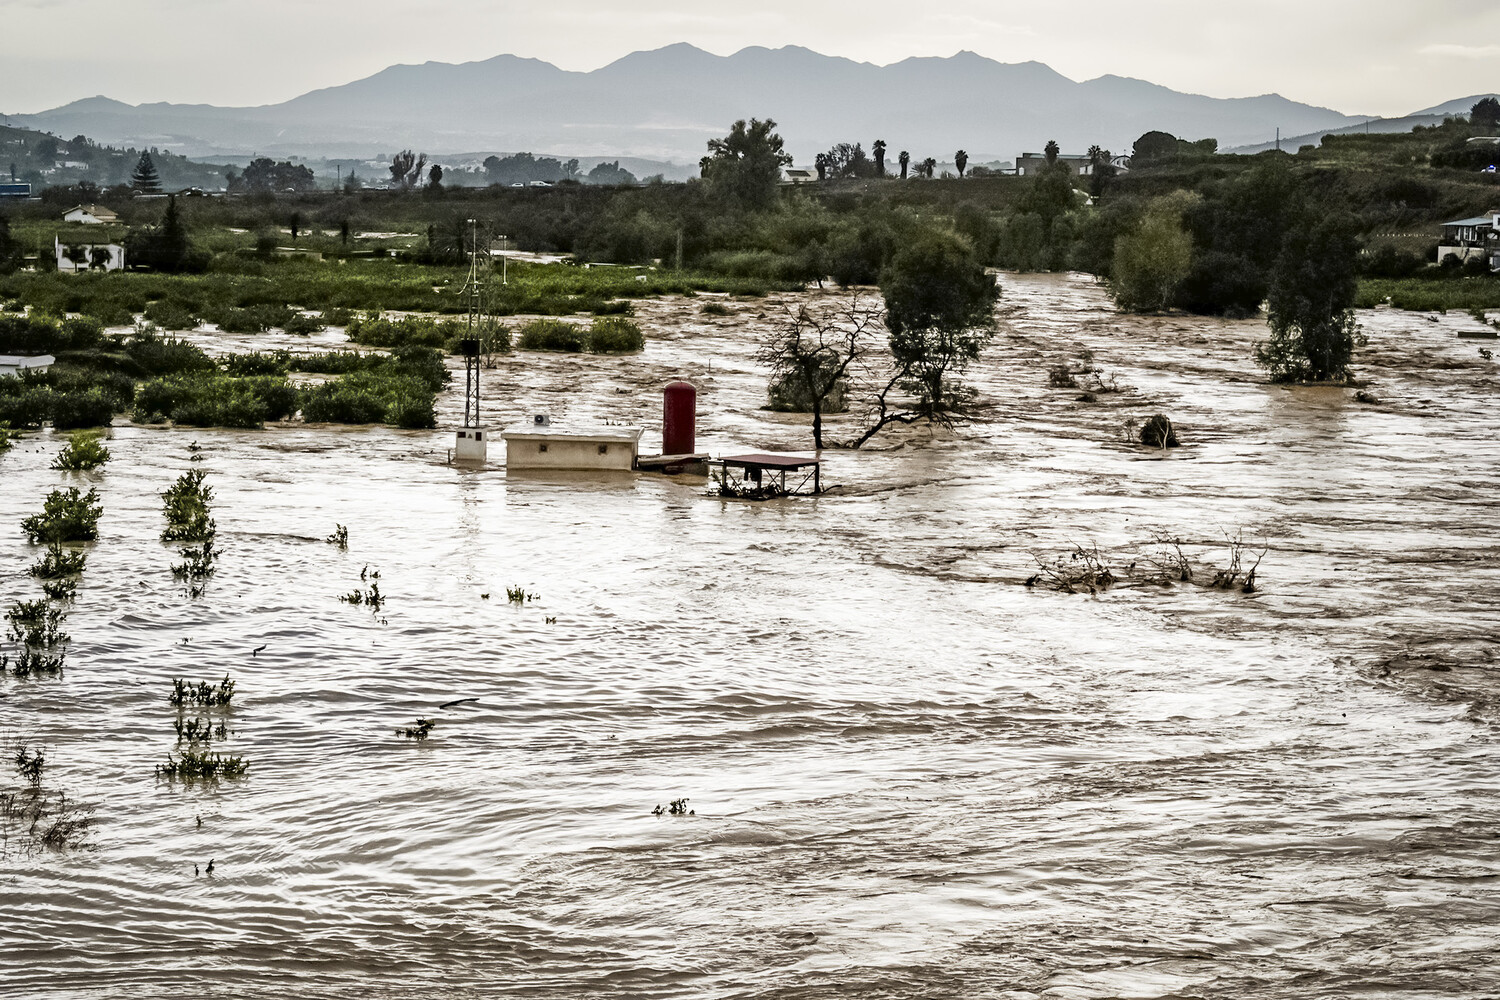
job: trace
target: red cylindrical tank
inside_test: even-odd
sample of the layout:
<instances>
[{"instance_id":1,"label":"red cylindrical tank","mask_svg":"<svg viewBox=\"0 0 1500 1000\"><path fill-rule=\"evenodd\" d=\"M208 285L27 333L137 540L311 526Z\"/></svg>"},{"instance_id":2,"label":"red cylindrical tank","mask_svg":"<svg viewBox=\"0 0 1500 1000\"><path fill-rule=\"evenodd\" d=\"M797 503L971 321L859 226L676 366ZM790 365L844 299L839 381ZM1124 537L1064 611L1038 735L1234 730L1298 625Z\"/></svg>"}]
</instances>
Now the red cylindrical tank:
<instances>
[{"instance_id":1,"label":"red cylindrical tank","mask_svg":"<svg viewBox=\"0 0 1500 1000\"><path fill-rule=\"evenodd\" d=\"M695 453L696 388L685 381L673 381L664 388L663 455L687 455Z\"/></svg>"}]
</instances>

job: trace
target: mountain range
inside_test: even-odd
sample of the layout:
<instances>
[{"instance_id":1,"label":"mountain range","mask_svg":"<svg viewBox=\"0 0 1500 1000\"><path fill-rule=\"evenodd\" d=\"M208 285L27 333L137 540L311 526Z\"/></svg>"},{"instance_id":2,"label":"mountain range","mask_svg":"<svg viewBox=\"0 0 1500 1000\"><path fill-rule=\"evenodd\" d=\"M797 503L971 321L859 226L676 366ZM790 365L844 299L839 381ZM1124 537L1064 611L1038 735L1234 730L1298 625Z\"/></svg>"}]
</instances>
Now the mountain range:
<instances>
[{"instance_id":1,"label":"mountain range","mask_svg":"<svg viewBox=\"0 0 1500 1000\"><path fill-rule=\"evenodd\" d=\"M307 93L280 104L246 108L160 103L133 106L99 96L35 114L3 116L7 123L117 145L166 148L193 157L240 156L368 157L409 147L440 156L464 150L525 151L573 156L637 156L696 164L709 138L722 135L736 118L773 117L799 165L836 142L887 140L892 160L900 149L946 161L962 146L974 161L1012 158L1054 139L1068 152L1083 152L1090 144L1125 153L1138 135L1156 128L1190 139L1213 137L1225 148L1263 143L1276 135L1313 134L1364 124L1366 118L1295 102L1277 95L1226 99L1181 93L1145 81L1110 75L1078 83L1038 62L1001 63L964 50L948 58L911 58L883 67L797 48L747 48L725 57L677 44L629 55L592 72L569 72L539 60L504 54L478 63L395 65L361 80Z\"/></svg>"}]
</instances>

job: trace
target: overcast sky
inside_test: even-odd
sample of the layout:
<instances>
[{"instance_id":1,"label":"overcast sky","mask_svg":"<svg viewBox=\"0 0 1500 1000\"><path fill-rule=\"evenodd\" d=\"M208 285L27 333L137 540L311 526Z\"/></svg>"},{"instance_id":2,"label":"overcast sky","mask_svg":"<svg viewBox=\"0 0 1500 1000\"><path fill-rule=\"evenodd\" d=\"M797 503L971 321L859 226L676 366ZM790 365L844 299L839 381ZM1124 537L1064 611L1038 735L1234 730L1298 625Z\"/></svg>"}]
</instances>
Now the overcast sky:
<instances>
[{"instance_id":1,"label":"overcast sky","mask_svg":"<svg viewBox=\"0 0 1500 1000\"><path fill-rule=\"evenodd\" d=\"M35 112L98 93L131 103L162 101L238 105L276 103L312 89L358 80L394 63L466 62L505 53L536 57L573 70L591 70L632 51L684 41L723 55L749 45L802 45L822 52L885 65L913 55L946 56L964 48L1003 62L1042 61L1077 81L1113 72L1219 98L1273 93L1352 114L1399 115L1455 98L1500 88L1500 0L978 0L825 2L821 0L695 0L210 0L0 0L0 113Z\"/></svg>"}]
</instances>

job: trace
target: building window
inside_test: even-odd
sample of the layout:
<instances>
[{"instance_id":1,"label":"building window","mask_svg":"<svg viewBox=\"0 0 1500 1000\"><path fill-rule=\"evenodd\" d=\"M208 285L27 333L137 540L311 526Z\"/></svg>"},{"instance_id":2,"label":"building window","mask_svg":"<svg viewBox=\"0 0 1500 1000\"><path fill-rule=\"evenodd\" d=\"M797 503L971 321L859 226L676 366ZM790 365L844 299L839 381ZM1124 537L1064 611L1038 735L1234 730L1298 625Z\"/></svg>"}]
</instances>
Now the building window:
<instances>
[{"instance_id":1,"label":"building window","mask_svg":"<svg viewBox=\"0 0 1500 1000\"><path fill-rule=\"evenodd\" d=\"M476 441L483 440L483 431L476 431L474 436Z\"/></svg>"},{"instance_id":2,"label":"building window","mask_svg":"<svg viewBox=\"0 0 1500 1000\"><path fill-rule=\"evenodd\" d=\"M548 445L545 443L541 443L539 446L539 452L544 453L548 451Z\"/></svg>"},{"instance_id":3,"label":"building window","mask_svg":"<svg viewBox=\"0 0 1500 1000\"><path fill-rule=\"evenodd\" d=\"M608 444L598 444L598 454L602 455L607 454L608 448Z\"/></svg>"}]
</instances>

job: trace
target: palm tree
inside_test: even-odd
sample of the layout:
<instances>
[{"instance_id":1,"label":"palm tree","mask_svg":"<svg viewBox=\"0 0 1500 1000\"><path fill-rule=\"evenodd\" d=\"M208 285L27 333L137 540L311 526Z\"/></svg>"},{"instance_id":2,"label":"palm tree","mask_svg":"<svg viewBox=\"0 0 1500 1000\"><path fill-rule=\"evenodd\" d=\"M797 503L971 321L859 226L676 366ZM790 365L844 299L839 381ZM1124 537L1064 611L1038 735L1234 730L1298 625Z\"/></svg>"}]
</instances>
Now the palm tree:
<instances>
[{"instance_id":1,"label":"palm tree","mask_svg":"<svg viewBox=\"0 0 1500 1000\"><path fill-rule=\"evenodd\" d=\"M959 149L955 154L955 163L960 179L964 178L965 170L968 160L968 155L965 150Z\"/></svg>"},{"instance_id":2,"label":"palm tree","mask_svg":"<svg viewBox=\"0 0 1500 1000\"><path fill-rule=\"evenodd\" d=\"M877 139L872 146L872 152L875 160L876 168L876 176L883 177L885 173L884 159L887 146L886 142L882 139Z\"/></svg>"},{"instance_id":3,"label":"palm tree","mask_svg":"<svg viewBox=\"0 0 1500 1000\"><path fill-rule=\"evenodd\" d=\"M934 175L936 164L935 158L929 157L923 160L921 165L922 173L927 179L931 179Z\"/></svg>"},{"instance_id":4,"label":"palm tree","mask_svg":"<svg viewBox=\"0 0 1500 1000\"><path fill-rule=\"evenodd\" d=\"M826 180L826 174L829 164L829 159L826 153L819 152L815 157L814 163L818 174L818 179L820 182Z\"/></svg>"},{"instance_id":5,"label":"palm tree","mask_svg":"<svg viewBox=\"0 0 1500 1000\"><path fill-rule=\"evenodd\" d=\"M908 170L908 166L910 162L910 155L908 151L902 150L899 155L898 160L900 168L900 178L903 180L907 179Z\"/></svg>"},{"instance_id":6,"label":"palm tree","mask_svg":"<svg viewBox=\"0 0 1500 1000\"><path fill-rule=\"evenodd\" d=\"M1044 147L1044 155L1049 166L1056 163L1060 153L1060 149L1056 140L1049 140Z\"/></svg>"}]
</instances>

